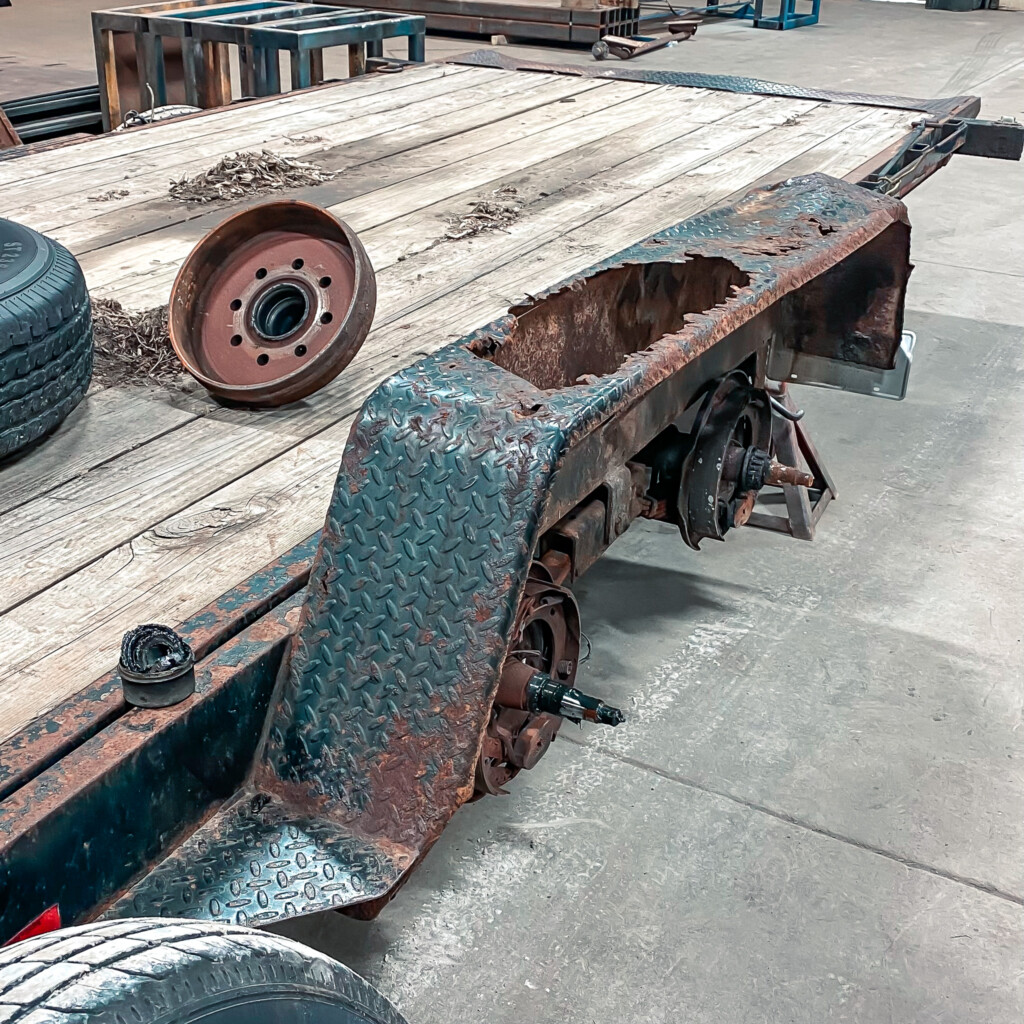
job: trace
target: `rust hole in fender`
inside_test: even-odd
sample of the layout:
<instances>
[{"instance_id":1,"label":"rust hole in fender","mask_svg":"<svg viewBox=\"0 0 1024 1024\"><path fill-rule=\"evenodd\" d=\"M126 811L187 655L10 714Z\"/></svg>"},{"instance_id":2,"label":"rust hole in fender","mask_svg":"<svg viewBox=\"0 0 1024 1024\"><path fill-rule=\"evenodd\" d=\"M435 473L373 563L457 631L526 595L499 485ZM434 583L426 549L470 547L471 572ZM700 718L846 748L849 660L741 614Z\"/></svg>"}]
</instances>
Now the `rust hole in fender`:
<instances>
[{"instance_id":1,"label":"rust hole in fender","mask_svg":"<svg viewBox=\"0 0 1024 1024\"><path fill-rule=\"evenodd\" d=\"M718 257L689 256L685 261L630 264L608 269L540 300L510 309L517 322L507 338L495 347L493 338L485 338L473 346L474 352L544 390L568 387L616 371L630 354L647 349L660 338L683 329L687 315L705 312L733 297L735 290L749 285L749 276L732 262Z\"/></svg>"}]
</instances>

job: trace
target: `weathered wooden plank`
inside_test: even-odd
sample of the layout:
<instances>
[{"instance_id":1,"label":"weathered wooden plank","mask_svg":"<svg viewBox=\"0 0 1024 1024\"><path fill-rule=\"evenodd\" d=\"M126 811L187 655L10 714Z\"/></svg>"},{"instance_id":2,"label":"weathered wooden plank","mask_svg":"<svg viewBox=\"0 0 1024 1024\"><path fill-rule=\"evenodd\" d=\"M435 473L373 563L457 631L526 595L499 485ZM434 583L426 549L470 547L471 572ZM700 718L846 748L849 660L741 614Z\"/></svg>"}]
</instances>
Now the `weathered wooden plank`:
<instances>
[{"instance_id":1,"label":"weathered wooden plank","mask_svg":"<svg viewBox=\"0 0 1024 1024\"><path fill-rule=\"evenodd\" d=\"M391 116L399 116L406 107L475 86L503 79L503 75L487 68L487 75L451 76L434 67L431 76L411 83L401 90L371 92L367 95L348 93L341 89L319 90L312 94L333 100L306 109L280 112L275 116L252 120L249 107L236 108L237 126L227 121L218 131L205 133L191 140L170 140L103 160L70 166L7 186L9 209L14 210L33 204L60 199L87 201L87 195L106 186L123 183L127 173L134 189L138 177L160 173L160 183L165 190L169 177L184 172L197 162L229 152L253 148L274 140L293 148L304 133L386 112ZM134 193L125 205L130 205L143 196ZM144 133L140 131L117 137L135 137ZM158 125L144 131L155 131Z\"/></svg>"},{"instance_id":2,"label":"weathered wooden plank","mask_svg":"<svg viewBox=\"0 0 1024 1024\"><path fill-rule=\"evenodd\" d=\"M131 156L154 148L175 147L218 132L239 130L245 125L335 104L348 95L354 100L374 94L398 91L437 77L459 76L469 71L490 69L467 69L452 65L426 65L406 70L396 75L373 75L314 90L288 94L278 97L212 111L182 120L156 124L127 132L105 135L66 147L0 165L0 184L13 185L35 178Z\"/></svg>"},{"instance_id":3,"label":"weathered wooden plank","mask_svg":"<svg viewBox=\"0 0 1024 1024\"><path fill-rule=\"evenodd\" d=\"M267 417L246 416L244 411L223 410L219 415L192 419L153 444L146 444L127 455L101 464L67 484L0 516L0 578L6 581L0 595L0 613L9 610L45 586L56 582L140 532L140 521L151 527L192 501L260 467L266 461L302 441L309 431L300 410L273 420L273 432L267 432Z\"/></svg>"},{"instance_id":4,"label":"weathered wooden plank","mask_svg":"<svg viewBox=\"0 0 1024 1024\"><path fill-rule=\"evenodd\" d=\"M46 591L51 595L47 622L30 622L29 602L0 619L0 632L16 641L17 648L4 662L4 675L0 682L0 740L7 737L24 723L99 674L95 666L110 670L117 662L117 644L111 657L108 635L125 617L133 619L142 592L120 587L131 577L131 564L140 556L152 565L185 605L190 603L189 593L215 589L221 573L213 561L204 557L204 537L212 553L230 535L241 541L247 529L271 515L282 522L271 525L272 543L255 536L244 546L260 565L274 557L269 553L286 537L286 548L301 539L287 526L287 516L280 515L298 493L316 496L324 506L332 484L319 470L319 458L306 465L314 447L322 460L332 461L335 440L323 442L313 438L282 456L283 482L279 487L269 480L257 496L249 495L242 504L198 507L115 550L89 567L88 576L100 587L88 599L82 590L83 577L80 573ZM90 605L98 597L106 611L82 621L80 636L72 645L56 624L77 619L83 599ZM44 633L50 633L48 658L41 661L22 654ZM59 650L63 651L67 668L62 677L50 676ZM74 653L78 647L95 650L83 660ZM154 604L152 619L168 617ZM186 548L190 551L183 563L179 556Z\"/></svg>"},{"instance_id":5,"label":"weathered wooden plank","mask_svg":"<svg viewBox=\"0 0 1024 1024\"><path fill-rule=\"evenodd\" d=\"M488 68L485 75L449 76L436 67L431 76L394 91L374 91L364 96L337 89L318 91L312 94L333 99L302 110L278 112L277 116L252 120L250 107L237 108L238 125L227 122L219 130L185 140L164 140L141 149L116 154L109 160L93 160L84 164L75 164L6 186L7 210L12 212L37 204L51 203L51 210L58 199L76 203L69 209L79 209L88 196L109 186L130 181L133 191L125 202L104 204L99 213L130 205L144 197L136 194L137 178L159 173L164 195L168 179L198 165L204 170L210 157L217 158L227 153L252 148L273 140L293 147L292 139L304 133L386 112L398 116L405 107L474 86L501 80L507 76ZM138 138L145 133L139 131L109 138ZM144 130L155 132L159 125Z\"/></svg>"},{"instance_id":6,"label":"weathered wooden plank","mask_svg":"<svg viewBox=\"0 0 1024 1024\"><path fill-rule=\"evenodd\" d=\"M565 152L573 131L608 134L603 126L625 118L640 119L639 107L620 112L618 108L653 88L645 85L632 94L615 90L613 99L606 98L606 88L584 88L579 79L563 79L540 83L537 88L476 106L475 112L458 110L369 140L350 152L343 148L335 160L323 161L345 169L336 179L312 188L290 190L290 197L309 200L332 210L339 206L334 197L377 197L386 186L403 192L405 206L392 206L384 216L392 218L434 200L418 201L419 189L429 181L434 191L449 194L467 189L459 170L472 176L475 154L492 150L510 165L529 166L556 152ZM146 277L153 268L152 260L180 263L195 243L227 215L224 207L179 225L177 208L167 216L173 220L168 231L156 233L161 220L128 211L118 219L111 244L98 245L100 240L77 242L75 225L53 234L77 253L83 243L107 250L100 259L113 271L99 276L89 253L80 253L92 289L103 295L105 282L122 280L123 274L144 269ZM529 146L506 142L510 134L520 142L529 138ZM361 230L370 226L364 217ZM479 127L466 128L476 120ZM380 203L372 207L379 215ZM568 125L586 125L576 130ZM417 145L402 145L412 139ZM148 237L135 239L136 232Z\"/></svg>"},{"instance_id":7,"label":"weathered wooden plank","mask_svg":"<svg viewBox=\"0 0 1024 1024\"><path fill-rule=\"evenodd\" d=\"M227 44L204 41L200 44L202 59L202 74L200 85L199 105L207 109L229 104L231 100L231 88L229 48Z\"/></svg>"},{"instance_id":8,"label":"weathered wooden plank","mask_svg":"<svg viewBox=\"0 0 1024 1024\"><path fill-rule=\"evenodd\" d=\"M5 513L59 487L105 462L130 451L177 428L195 417L195 413L177 407L139 388L107 388L89 394L46 442L21 456L18 460L0 468L0 513ZM0 573L0 578L7 579L7 573Z\"/></svg>"},{"instance_id":9,"label":"weathered wooden plank","mask_svg":"<svg viewBox=\"0 0 1024 1024\"><path fill-rule=\"evenodd\" d=\"M441 169L435 168L435 175L448 184L450 193L432 205L439 207L425 220L412 216L400 201L382 207L393 226L384 234L371 230L359 207L368 187L387 184L399 172L399 166L387 160L363 166L358 174L347 174L330 189L347 197L348 208L334 207L340 216L351 215L359 224L376 270L381 271L400 256L405 256L443 234L443 227L432 233L446 217L463 209L455 203L460 185L467 203L473 188L487 188L487 183L465 187L458 167L446 164L447 152L440 149ZM136 308L164 302L178 266L191 247L216 221L206 224L193 223L160 234L132 249L129 262L114 248L82 258L90 287L97 293L114 297ZM812 105L802 100L784 101L720 93L718 110L726 114L718 121L688 137L686 159L695 162L754 138ZM564 190L577 179L567 170L559 181L558 164L550 157L543 163L529 163L517 172L503 172L492 179L491 187L510 182L529 187L548 164L553 168L551 180L539 180L535 187L540 191ZM689 128L691 103L671 92L661 93L658 107L683 123L682 135ZM675 132L649 125L644 137L649 150L671 142ZM411 199L415 206L421 197L418 192L420 177L410 179ZM565 157L582 149L582 143L562 151Z\"/></svg>"},{"instance_id":10,"label":"weathered wooden plank","mask_svg":"<svg viewBox=\"0 0 1024 1024\"><path fill-rule=\"evenodd\" d=\"M552 104L442 140L349 169L336 180L307 191L298 190L294 196L318 202L339 216L350 219L356 231L364 231L510 172L530 167L641 120L646 111L639 105L630 106L626 101L650 94L648 85L632 95L616 90L617 104L605 99L606 92L577 95L571 105ZM171 266L180 262L198 239L223 216L223 212L204 223L193 223L121 249L110 249L95 257L85 256L82 260L91 288L99 294L114 294L136 306L156 295L156 302L166 301L162 290L154 291L154 260ZM136 280L144 278L143 293L134 294L133 271ZM332 196L351 196L339 203L330 201ZM510 136L516 141L501 143Z\"/></svg>"},{"instance_id":11,"label":"weathered wooden plank","mask_svg":"<svg viewBox=\"0 0 1024 1024\"><path fill-rule=\"evenodd\" d=\"M387 99L377 98L378 109L328 125L289 122L288 128L294 137L315 129L316 141L291 143L288 136L247 136L240 146L219 141L181 151L173 164L154 170L135 165L129 179L120 182L129 192L128 196L99 204L88 199L100 185L92 185L56 204L46 196L26 206L11 209L11 216L59 239L76 253L90 251L121 235L128 237L200 217L213 223L225 216L224 204L216 204L214 210L203 214L196 205L171 201L166 193L170 177L199 173L226 154L242 149L267 148L296 158L316 158L338 173L367 160L385 158L415 145L442 139L465 130L467 125L483 124L528 109L545 106L560 97L591 91L595 87L578 80L535 80L523 88L505 76L457 90L442 90L440 82L434 95L428 94L390 114L387 122L379 116ZM323 161L322 154L333 149L333 159ZM311 195L322 196L326 186L319 186Z\"/></svg>"},{"instance_id":12,"label":"weathered wooden plank","mask_svg":"<svg viewBox=\"0 0 1024 1024\"><path fill-rule=\"evenodd\" d=\"M425 172L445 165L447 153L456 148L461 160L467 144L486 150L505 141L504 131L514 130L522 139L599 111L605 103L611 108L631 98L622 94L609 101L596 95L600 91L575 78L537 82L534 87L485 100L467 110L459 104L437 116L370 137L354 147L338 146L321 158L324 165L338 172L338 177L321 185L289 190L289 197L309 201L328 208L336 204L335 196L359 195L384 185L410 180ZM171 201L128 210L112 221L109 233L98 237L76 224L51 232L80 256L125 242L133 260L155 251L165 261L172 251L165 248L166 237L159 243L155 232L168 226L176 261L182 260L192 246L232 210L266 201L263 195L258 199L228 206L217 204L209 212L185 211Z\"/></svg>"},{"instance_id":13,"label":"weathered wooden plank","mask_svg":"<svg viewBox=\"0 0 1024 1024\"><path fill-rule=\"evenodd\" d=\"M869 112L855 125L802 155L781 169L781 177L787 177L817 172L841 176L858 167L889 146L906 136L917 117L913 112L875 108Z\"/></svg>"}]
</instances>

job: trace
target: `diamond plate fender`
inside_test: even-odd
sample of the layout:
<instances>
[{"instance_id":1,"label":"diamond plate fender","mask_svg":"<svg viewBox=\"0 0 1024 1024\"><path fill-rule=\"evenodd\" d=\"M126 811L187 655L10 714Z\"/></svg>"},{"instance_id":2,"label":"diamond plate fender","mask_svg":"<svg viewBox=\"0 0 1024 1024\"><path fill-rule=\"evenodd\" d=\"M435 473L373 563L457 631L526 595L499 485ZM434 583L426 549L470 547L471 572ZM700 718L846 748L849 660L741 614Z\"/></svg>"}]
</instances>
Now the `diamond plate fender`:
<instances>
[{"instance_id":1,"label":"diamond plate fender","mask_svg":"<svg viewBox=\"0 0 1024 1024\"><path fill-rule=\"evenodd\" d=\"M498 349L515 330L516 318L507 316L390 378L371 395L354 426L337 481L288 672L270 726L259 783L269 790L284 784L365 834L423 850L435 840L454 809L472 795L474 763L530 562L542 530L585 496L585 475L573 470L568 455L589 434L685 367L736 327L834 266L895 224L906 227L903 206L821 175L754 192L740 203L678 225L552 289L548 296L579 288L580 281L628 263L688 261L698 255L728 259L750 278L728 301L689 319L685 330L627 358L622 366L583 385L543 391L475 353ZM891 360L898 345L908 236L902 231L892 276L893 299L874 333L859 324L864 352L886 346L883 359Z\"/></svg>"},{"instance_id":2,"label":"diamond plate fender","mask_svg":"<svg viewBox=\"0 0 1024 1024\"><path fill-rule=\"evenodd\" d=\"M389 380L370 397L351 436L333 496L300 630L293 648L290 671L270 727L261 782L272 788L275 777L305 789L308 800L328 800L336 814L372 835L419 847L434 840L453 809L472 795L473 762L533 548L550 478L566 445L569 423L528 414L537 396L521 385L519 400L506 372L459 347L445 350Z\"/></svg>"}]
</instances>

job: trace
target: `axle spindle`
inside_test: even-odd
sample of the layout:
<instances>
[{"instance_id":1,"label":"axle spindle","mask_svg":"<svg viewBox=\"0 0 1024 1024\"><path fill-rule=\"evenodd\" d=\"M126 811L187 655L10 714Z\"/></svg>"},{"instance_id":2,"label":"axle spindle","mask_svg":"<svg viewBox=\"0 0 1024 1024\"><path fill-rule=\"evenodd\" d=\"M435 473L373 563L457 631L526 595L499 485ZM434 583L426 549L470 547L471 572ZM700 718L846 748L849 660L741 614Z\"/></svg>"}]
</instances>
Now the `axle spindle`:
<instances>
[{"instance_id":1,"label":"axle spindle","mask_svg":"<svg viewBox=\"0 0 1024 1024\"><path fill-rule=\"evenodd\" d=\"M574 687L559 683L543 672L535 672L527 686L527 702L529 710L556 715L577 722L588 721L615 726L625 721L625 717L621 710L611 706L599 699L586 694Z\"/></svg>"}]
</instances>

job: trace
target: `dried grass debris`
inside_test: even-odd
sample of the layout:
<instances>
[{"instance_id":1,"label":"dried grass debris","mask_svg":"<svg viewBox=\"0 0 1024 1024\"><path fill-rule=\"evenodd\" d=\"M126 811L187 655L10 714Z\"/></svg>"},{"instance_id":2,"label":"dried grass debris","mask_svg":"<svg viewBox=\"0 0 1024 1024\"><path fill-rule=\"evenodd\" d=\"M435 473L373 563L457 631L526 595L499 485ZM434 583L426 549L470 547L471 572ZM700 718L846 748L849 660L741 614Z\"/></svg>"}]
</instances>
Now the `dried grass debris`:
<instances>
[{"instance_id":1,"label":"dried grass debris","mask_svg":"<svg viewBox=\"0 0 1024 1024\"><path fill-rule=\"evenodd\" d=\"M148 383L181 388L190 380L173 351L168 334L168 307L162 306L142 311L127 311L115 299L93 299L92 304L94 335L94 381L105 386Z\"/></svg>"},{"instance_id":2,"label":"dried grass debris","mask_svg":"<svg viewBox=\"0 0 1024 1024\"><path fill-rule=\"evenodd\" d=\"M451 240L456 240L495 230L505 230L518 219L524 209L524 202L517 188L512 185L503 185L493 191L490 198L475 202L468 213L460 217L451 217L444 238Z\"/></svg>"},{"instance_id":3,"label":"dried grass debris","mask_svg":"<svg viewBox=\"0 0 1024 1024\"><path fill-rule=\"evenodd\" d=\"M263 150L236 153L225 157L207 171L192 177L185 176L170 183L169 194L172 199L183 202L207 203L219 200L232 200L290 188L318 185L335 177L334 173L317 164L298 160Z\"/></svg>"}]
</instances>

